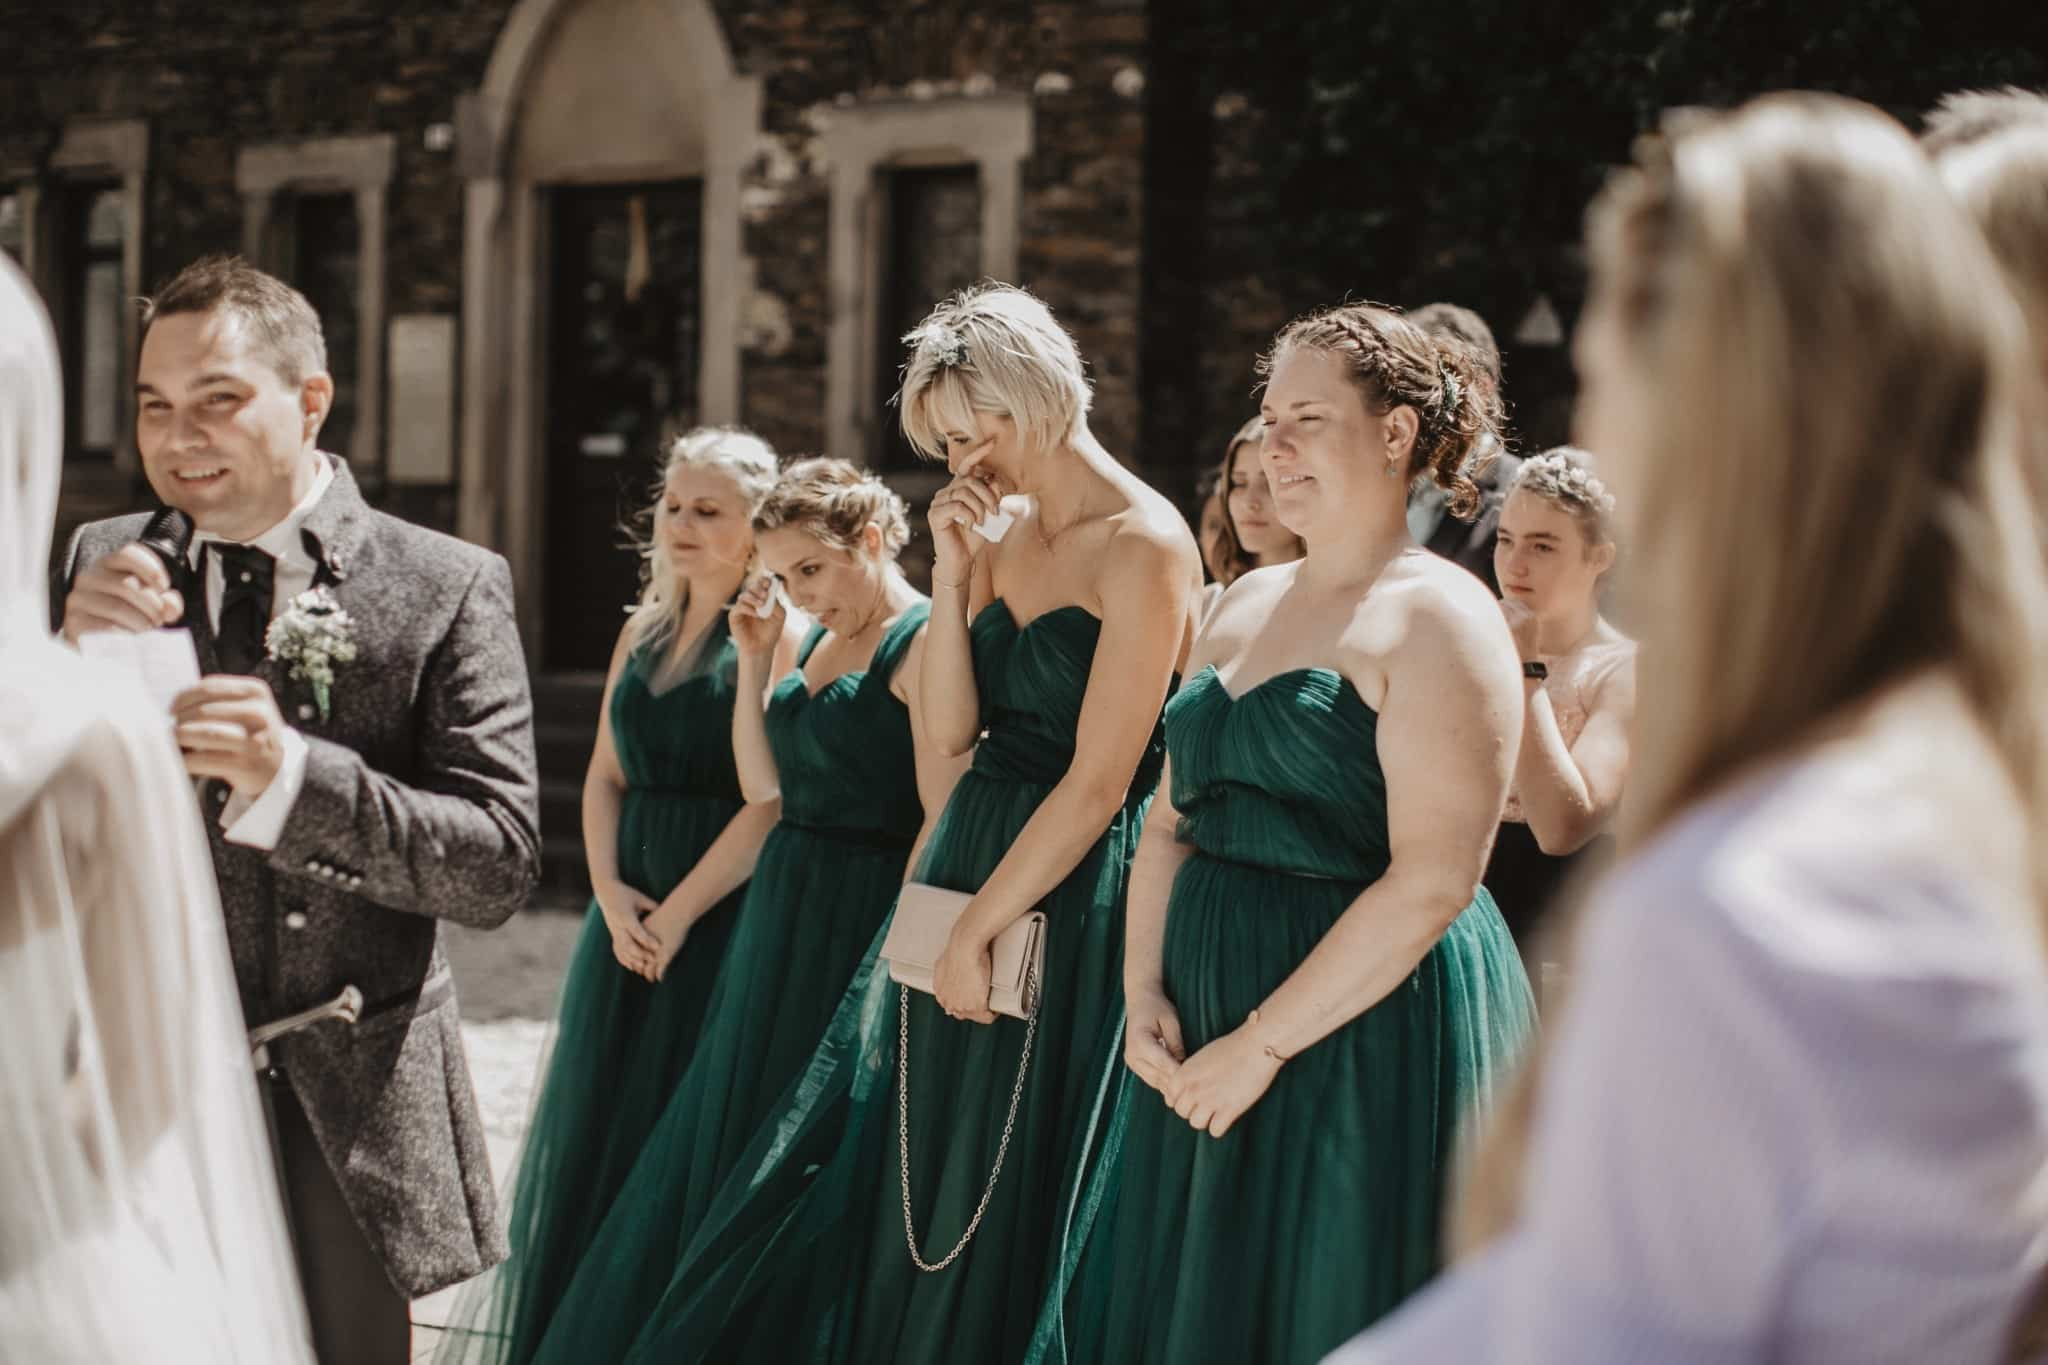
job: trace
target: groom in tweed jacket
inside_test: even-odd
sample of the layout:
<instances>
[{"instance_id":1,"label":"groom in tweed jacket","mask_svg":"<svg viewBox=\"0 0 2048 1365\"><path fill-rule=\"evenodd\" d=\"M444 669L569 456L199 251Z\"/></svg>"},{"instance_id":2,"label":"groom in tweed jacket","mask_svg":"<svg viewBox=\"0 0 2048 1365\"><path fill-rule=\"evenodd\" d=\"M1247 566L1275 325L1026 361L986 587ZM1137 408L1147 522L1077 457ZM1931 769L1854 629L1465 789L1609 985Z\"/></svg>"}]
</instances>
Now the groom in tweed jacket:
<instances>
[{"instance_id":1,"label":"groom in tweed jacket","mask_svg":"<svg viewBox=\"0 0 2048 1365\"><path fill-rule=\"evenodd\" d=\"M199 527L190 559L174 573L134 544L145 516L122 517L81 527L64 562L64 634L182 624L192 630L205 678L172 707L188 770L199 779L243 1010L251 1026L300 1011L354 984L367 1002L359 1024L319 1023L272 1046L270 1074L281 1172L319 1357L324 1365L402 1365L409 1352L409 1299L482 1272L507 1254L439 927L441 919L493 928L525 903L538 873L538 846L531 704L506 565L497 555L371 510L344 465L315 445L333 395L318 319L302 295L236 259L215 257L187 268L147 307L137 380L138 446L151 488ZM264 631L306 589L323 589L349 618L353 658L336 662L325 695L265 650Z\"/></svg>"}]
</instances>

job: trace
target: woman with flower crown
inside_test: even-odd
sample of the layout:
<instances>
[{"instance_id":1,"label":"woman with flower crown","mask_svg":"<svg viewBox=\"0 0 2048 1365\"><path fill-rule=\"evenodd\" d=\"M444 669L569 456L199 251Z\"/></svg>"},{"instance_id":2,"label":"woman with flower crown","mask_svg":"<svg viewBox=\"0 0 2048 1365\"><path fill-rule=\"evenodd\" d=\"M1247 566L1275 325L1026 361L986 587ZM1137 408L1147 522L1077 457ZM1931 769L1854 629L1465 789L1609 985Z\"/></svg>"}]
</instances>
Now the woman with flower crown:
<instances>
[{"instance_id":1,"label":"woman with flower crown","mask_svg":"<svg viewBox=\"0 0 2048 1365\"><path fill-rule=\"evenodd\" d=\"M935 967L932 993L897 986L872 948L818 1045L692 1233L667 1292L624 1359L630 1362L829 1361L997 1365L1022 1360L1061 1243L1085 1224L1076 1185L1121 1069L1123 906L1132 852L1160 768L1160 711L1191 639L1200 557L1178 509L1114 459L1087 428L1090 388L1074 341L1039 300L1009 285L983 285L945 300L912 336L899 404L906 435L954 474L930 506L936 563L918 695L924 729L943 753L973 753L915 867L915 882L970 896ZM993 1013L991 945L1033 911L1044 914L1040 1002L1031 1021Z\"/></svg>"},{"instance_id":2,"label":"woman with flower crown","mask_svg":"<svg viewBox=\"0 0 2048 1365\"><path fill-rule=\"evenodd\" d=\"M1627 773L1635 702L1635 645L1600 614L1600 585L1617 558L1611 525L1614 502L1585 451L1561 446L1525 463L1512 483L1502 511L1495 557L1502 606L1523 663L1524 722L1514 781L1484 880L1521 949L1533 983L1540 987L1541 914L1568 877L1589 860L1605 857L1612 841L1603 833L1620 800Z\"/></svg>"},{"instance_id":3,"label":"woman with flower crown","mask_svg":"<svg viewBox=\"0 0 2048 1365\"><path fill-rule=\"evenodd\" d=\"M1228 589L1189 656L1190 679L1167 707L1168 765L1134 865L1125 962L1127 1085L1083 1206L1107 1207L1068 1295L1053 1297L1037 1343L1041 1359L1140 1365L1222 1360L1307 1365L1401 1301L1437 1268L1440 1203L1460 1133L1516 1058L1532 1024L1530 997L1513 942L1479 879L1522 727L1513 643L1482 583L1413 543L1404 520L1410 483L1431 480L1462 515L1478 503L1467 458L1500 414L1466 358L1386 308L1349 304L1283 329L1265 361L1263 468L1279 521L1305 540L1304 559L1248 573Z\"/></svg>"}]
</instances>

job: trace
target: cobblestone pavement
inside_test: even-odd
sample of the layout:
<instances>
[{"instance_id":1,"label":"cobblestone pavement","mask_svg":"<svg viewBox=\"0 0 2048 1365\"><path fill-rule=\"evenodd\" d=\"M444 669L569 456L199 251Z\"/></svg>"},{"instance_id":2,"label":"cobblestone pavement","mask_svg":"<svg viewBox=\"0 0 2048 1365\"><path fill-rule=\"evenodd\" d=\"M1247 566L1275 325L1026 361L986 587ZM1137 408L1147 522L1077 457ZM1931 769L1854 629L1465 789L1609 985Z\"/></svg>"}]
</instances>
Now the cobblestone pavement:
<instances>
[{"instance_id":1,"label":"cobblestone pavement","mask_svg":"<svg viewBox=\"0 0 2048 1365\"><path fill-rule=\"evenodd\" d=\"M447 925L448 947L461 1004L464 1038L494 1171L503 1194L527 1119L537 1067L563 974L582 922L582 914L551 910L533 910L517 916L497 930L485 932ZM414 1361L427 1361L440 1335L432 1326L443 1322L456 1292L451 1289L414 1303Z\"/></svg>"}]
</instances>

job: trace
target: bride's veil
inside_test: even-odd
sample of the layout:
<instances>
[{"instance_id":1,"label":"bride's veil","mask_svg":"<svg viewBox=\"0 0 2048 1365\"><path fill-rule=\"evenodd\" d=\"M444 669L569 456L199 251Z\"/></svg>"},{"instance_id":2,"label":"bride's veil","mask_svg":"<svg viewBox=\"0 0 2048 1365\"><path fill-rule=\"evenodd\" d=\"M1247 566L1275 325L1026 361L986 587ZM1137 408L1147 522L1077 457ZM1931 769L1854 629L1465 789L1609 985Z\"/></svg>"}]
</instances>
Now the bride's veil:
<instances>
[{"instance_id":1,"label":"bride's veil","mask_svg":"<svg viewBox=\"0 0 2048 1365\"><path fill-rule=\"evenodd\" d=\"M20 272L0 253L0 1360L45 1362L178 1361L297 1365L311 1359L306 1323L264 1131L201 817L163 716L131 681L109 675L50 639L46 573L61 462L62 395L54 343L44 311Z\"/></svg>"}]
</instances>

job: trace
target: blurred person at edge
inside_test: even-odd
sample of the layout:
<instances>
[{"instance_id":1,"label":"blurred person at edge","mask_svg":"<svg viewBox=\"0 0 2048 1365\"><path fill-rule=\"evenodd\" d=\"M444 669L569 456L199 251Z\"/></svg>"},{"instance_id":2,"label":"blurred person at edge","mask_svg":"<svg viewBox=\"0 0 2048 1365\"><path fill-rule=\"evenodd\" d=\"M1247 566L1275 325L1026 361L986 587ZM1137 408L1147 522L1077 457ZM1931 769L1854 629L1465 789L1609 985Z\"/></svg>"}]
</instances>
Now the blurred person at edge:
<instances>
[{"instance_id":1,"label":"blurred person at edge","mask_svg":"<svg viewBox=\"0 0 2048 1365\"><path fill-rule=\"evenodd\" d=\"M1989 252L1902 129L1875 109L1829 97L1778 94L1719 116L1673 116L1602 199L1593 217L1594 290L1578 338L1581 438L1612 460L1643 638L1644 696L1617 868L1587 906L1569 996L1542 1067L1480 1152L1456 1226L1472 1254L1409 1307L1330 1358L1341 1365L1386 1361L1928 1362L1973 1365L2041 1358L2034 1329L2048 1254L2048 963L2044 963L2043 566L2020 462L2017 398L2032 356Z\"/></svg>"},{"instance_id":2,"label":"blurred person at edge","mask_svg":"<svg viewBox=\"0 0 2048 1365\"><path fill-rule=\"evenodd\" d=\"M1614 501L1591 454L1561 446L1522 462L1501 509L1495 560L1502 589L1501 606L1523 661L1524 722L1514 781L1483 878L1515 938L1540 1003L1543 993L1542 964L1556 959L1546 911L1571 879L1610 863L1613 839L1605 832L1620 800L1628 766L1635 701L1635 644L1601 615L1603 588L1617 557L1613 520Z\"/></svg>"},{"instance_id":3,"label":"blurred person at edge","mask_svg":"<svg viewBox=\"0 0 2048 1365\"><path fill-rule=\"evenodd\" d=\"M1301 560L1305 553L1304 541L1277 519L1271 484L1260 457L1264 436L1264 419L1256 415L1245 422L1230 439L1217 472L1221 532L1212 546L1205 529L1201 544L1205 561L1215 580L1202 589L1198 617L1205 621L1225 589L1250 570Z\"/></svg>"},{"instance_id":4,"label":"blurred person at edge","mask_svg":"<svg viewBox=\"0 0 2048 1365\"><path fill-rule=\"evenodd\" d=\"M2031 396L2029 475L2036 509L2048 506L2048 388L2048 94L2009 88L1998 91L1957 93L1946 98L1928 118L1921 145L1935 162L1937 174L1981 228L2008 287L2025 314L2034 351L2034 373L2044 381ZM2048 1357L2048 1277L2044 1277L2013 1335L2014 1359Z\"/></svg>"},{"instance_id":5,"label":"blurred person at edge","mask_svg":"<svg viewBox=\"0 0 2048 1365\"><path fill-rule=\"evenodd\" d=\"M1427 481L1419 481L1411 491L1408 513L1409 528L1415 542L1476 574L1498 595L1499 590L1494 559L1495 539L1506 494L1522 462L1505 450L1501 437L1491 433L1474 453L1467 471L1480 488L1481 502L1468 520L1452 513L1443 491ZM1499 347L1489 326L1475 311L1449 302L1436 302L1414 310L1408 320L1437 340L1466 348L1492 399L1500 397L1503 371Z\"/></svg>"}]
</instances>

